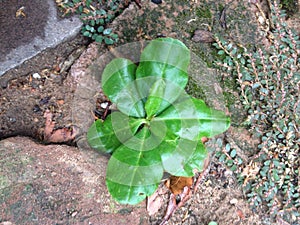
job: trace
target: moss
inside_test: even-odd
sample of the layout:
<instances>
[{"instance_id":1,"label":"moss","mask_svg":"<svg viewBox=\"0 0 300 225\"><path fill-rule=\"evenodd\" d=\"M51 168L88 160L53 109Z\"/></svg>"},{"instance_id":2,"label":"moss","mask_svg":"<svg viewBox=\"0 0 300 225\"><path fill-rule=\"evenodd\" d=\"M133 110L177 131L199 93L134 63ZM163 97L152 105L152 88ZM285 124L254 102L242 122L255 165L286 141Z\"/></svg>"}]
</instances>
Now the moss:
<instances>
[{"instance_id":1,"label":"moss","mask_svg":"<svg viewBox=\"0 0 300 225\"><path fill-rule=\"evenodd\" d=\"M204 92L201 88L193 79L189 79L186 89L186 92L190 95L196 98L204 100L206 103L206 96Z\"/></svg>"},{"instance_id":2,"label":"moss","mask_svg":"<svg viewBox=\"0 0 300 225\"><path fill-rule=\"evenodd\" d=\"M6 187L7 187L7 186L9 183L9 181L7 177L2 175L0 175L0 189L2 189Z\"/></svg>"},{"instance_id":3,"label":"moss","mask_svg":"<svg viewBox=\"0 0 300 225\"><path fill-rule=\"evenodd\" d=\"M0 191L1 189L0 194L0 204L2 204L3 202L7 202L6 201L10 196L11 198L12 192L13 189L11 187L7 187L5 188L1 188Z\"/></svg>"},{"instance_id":4,"label":"moss","mask_svg":"<svg viewBox=\"0 0 300 225\"><path fill-rule=\"evenodd\" d=\"M212 14L208 6L206 5L204 5L196 9L195 14L200 18L205 18L210 19L212 18Z\"/></svg>"},{"instance_id":5,"label":"moss","mask_svg":"<svg viewBox=\"0 0 300 225\"><path fill-rule=\"evenodd\" d=\"M230 77L230 78L223 79L225 80L221 84L226 92L224 94L227 106L234 105L236 101L240 100L238 99L231 93L234 92L238 89L238 86L235 80Z\"/></svg>"}]
</instances>

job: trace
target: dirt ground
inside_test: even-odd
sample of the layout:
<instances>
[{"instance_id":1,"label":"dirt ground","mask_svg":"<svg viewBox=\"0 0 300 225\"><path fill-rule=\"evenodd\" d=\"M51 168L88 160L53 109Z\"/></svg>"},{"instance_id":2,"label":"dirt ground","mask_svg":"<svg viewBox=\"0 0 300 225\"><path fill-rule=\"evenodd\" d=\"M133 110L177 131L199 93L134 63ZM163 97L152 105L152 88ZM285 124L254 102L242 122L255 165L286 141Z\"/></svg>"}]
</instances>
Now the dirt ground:
<instances>
[{"instance_id":1,"label":"dirt ground","mask_svg":"<svg viewBox=\"0 0 300 225\"><path fill-rule=\"evenodd\" d=\"M37 56L15 69L0 77L0 156L0 224L141 224L159 224L164 216L169 199L170 191L162 184L158 192L162 201L160 210L154 215L148 216L145 202L135 206L120 205L111 199L105 185L105 170L108 158L86 147L85 132L94 119L95 112L96 104L106 101L97 83L91 86L86 80L91 71L89 67L98 58L110 49L105 46L89 42L80 36L54 49L50 49ZM220 225L237 224L248 225L270 224L262 212L253 212L249 207L244 194L231 171L212 157L210 170L198 190L185 205L175 212L167 224L201 224L205 225L215 220ZM146 39L152 39L161 34L183 40L191 49L205 51L207 46L191 41L196 28L186 22L195 18L195 13L199 3L191 0L187 5L186 1L165 1L159 6L148 1L142 1L142 10L132 3L124 13L114 21L113 25L120 35L120 44ZM219 136L224 139L229 137L242 148L255 148L255 142L247 131L233 126L226 134ZM180 16L186 14L188 18Z\"/></svg>"}]
</instances>

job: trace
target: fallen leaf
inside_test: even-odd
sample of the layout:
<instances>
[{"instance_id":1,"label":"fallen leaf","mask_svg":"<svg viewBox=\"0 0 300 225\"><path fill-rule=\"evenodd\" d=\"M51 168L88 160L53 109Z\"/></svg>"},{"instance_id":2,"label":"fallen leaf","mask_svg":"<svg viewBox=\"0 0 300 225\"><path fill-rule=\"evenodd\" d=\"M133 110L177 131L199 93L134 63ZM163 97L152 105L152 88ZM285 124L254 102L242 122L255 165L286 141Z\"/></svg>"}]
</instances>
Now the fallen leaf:
<instances>
[{"instance_id":1,"label":"fallen leaf","mask_svg":"<svg viewBox=\"0 0 300 225\"><path fill-rule=\"evenodd\" d=\"M204 165L203 170L199 175L196 182L194 186L192 186L193 184L193 177L181 177L171 176L165 183L165 184L171 191L170 197L166 212L164 217L160 225L163 225L167 223L167 222L176 210L182 206L191 198L192 194L196 193L198 187L203 181L209 172L210 168L210 157L208 157L205 161ZM176 201L176 197L180 197L180 201L177 203Z\"/></svg>"},{"instance_id":2,"label":"fallen leaf","mask_svg":"<svg viewBox=\"0 0 300 225\"><path fill-rule=\"evenodd\" d=\"M247 186L246 185L250 179L251 180L252 180L256 178L256 174L260 171L260 167L259 167L258 163L251 161L243 170L241 174L241 176L245 176L246 177L244 181L243 186Z\"/></svg>"},{"instance_id":3,"label":"fallen leaf","mask_svg":"<svg viewBox=\"0 0 300 225\"><path fill-rule=\"evenodd\" d=\"M50 110L46 110L44 114L44 116L46 119L45 123L44 136L44 141L50 143L59 143L66 142L74 140L77 134L77 130L73 127L67 128L65 127L60 129L54 130L55 124L56 123L52 121L52 116L53 116Z\"/></svg>"},{"instance_id":4,"label":"fallen leaf","mask_svg":"<svg viewBox=\"0 0 300 225\"><path fill-rule=\"evenodd\" d=\"M166 184L166 185L174 195L177 195L182 193L184 189L184 187L186 187L190 188L192 186L193 182L193 178L191 177L182 177L172 176L169 178L169 182L164 183Z\"/></svg>"}]
</instances>

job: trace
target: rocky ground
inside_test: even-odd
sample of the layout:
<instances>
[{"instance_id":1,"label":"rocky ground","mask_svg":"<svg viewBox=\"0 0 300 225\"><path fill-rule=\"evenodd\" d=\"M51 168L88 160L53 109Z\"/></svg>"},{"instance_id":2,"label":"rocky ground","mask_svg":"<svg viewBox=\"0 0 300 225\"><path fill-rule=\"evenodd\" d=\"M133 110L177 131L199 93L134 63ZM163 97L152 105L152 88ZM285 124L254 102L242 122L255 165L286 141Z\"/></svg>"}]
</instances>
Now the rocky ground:
<instances>
[{"instance_id":1,"label":"rocky ground","mask_svg":"<svg viewBox=\"0 0 300 225\"><path fill-rule=\"evenodd\" d=\"M133 206L117 204L109 195L105 185L105 171L108 158L90 149L86 144L85 133L94 119L96 104L106 101L101 91L99 82L95 81L93 75L100 65L99 58L105 61L111 49L102 44L90 43L79 35L71 40L52 49L47 50L0 77L0 125L0 224L159 224L164 217L170 194L169 190L162 184L159 190L159 211L153 215L149 215L146 209L146 202ZM158 5L148 1L141 1L142 9L133 2L111 25L118 31L120 38L119 46L136 41L149 40L161 35L181 39L200 59L199 63L210 63L209 36L204 40L199 40L194 35L196 30L209 31L210 29L222 31L222 27L217 21L219 10L217 2L203 6L199 1L165 1ZM206 224L215 220L219 225L236 224L268 224L262 212L251 211L243 193L231 171L212 157L210 170L198 190L185 205L176 211L167 224ZM248 15L241 20L235 10L242 6L238 1L226 1L228 5L227 13L231 20L227 25L233 37L250 43L259 40L259 37L248 31L257 27L255 16L248 1L244 1L242 15ZM241 148L254 149L256 142L246 130L233 126L228 132L219 137L232 140ZM240 118L238 107L225 109L222 102L211 100L210 105L227 110L236 118ZM207 7L212 7L213 15L205 17L199 16L205 14ZM202 71L218 74L206 67Z\"/></svg>"}]
</instances>

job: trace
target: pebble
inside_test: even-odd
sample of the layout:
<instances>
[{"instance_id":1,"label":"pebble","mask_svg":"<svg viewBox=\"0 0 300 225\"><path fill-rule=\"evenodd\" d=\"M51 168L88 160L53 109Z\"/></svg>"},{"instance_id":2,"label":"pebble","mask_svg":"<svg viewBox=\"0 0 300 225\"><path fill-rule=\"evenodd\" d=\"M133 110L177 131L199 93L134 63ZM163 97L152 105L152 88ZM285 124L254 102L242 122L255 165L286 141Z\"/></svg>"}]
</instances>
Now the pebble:
<instances>
[{"instance_id":1,"label":"pebble","mask_svg":"<svg viewBox=\"0 0 300 225\"><path fill-rule=\"evenodd\" d=\"M35 79L41 79L41 75L40 77L39 73L36 73L32 74L32 77Z\"/></svg>"},{"instance_id":2,"label":"pebble","mask_svg":"<svg viewBox=\"0 0 300 225\"><path fill-rule=\"evenodd\" d=\"M207 43L211 43L215 41L214 40L212 33L208 31L204 30L196 30L194 33L193 38L192 36L192 41L197 42Z\"/></svg>"},{"instance_id":3,"label":"pebble","mask_svg":"<svg viewBox=\"0 0 300 225\"><path fill-rule=\"evenodd\" d=\"M15 123L16 122L16 118L9 118L9 120L11 123Z\"/></svg>"},{"instance_id":4,"label":"pebble","mask_svg":"<svg viewBox=\"0 0 300 225\"><path fill-rule=\"evenodd\" d=\"M235 205L239 202L238 201L236 198L234 198L230 200L230 204Z\"/></svg>"},{"instance_id":5,"label":"pebble","mask_svg":"<svg viewBox=\"0 0 300 225\"><path fill-rule=\"evenodd\" d=\"M100 104L101 108L106 109L108 105L108 102L104 102Z\"/></svg>"}]
</instances>

